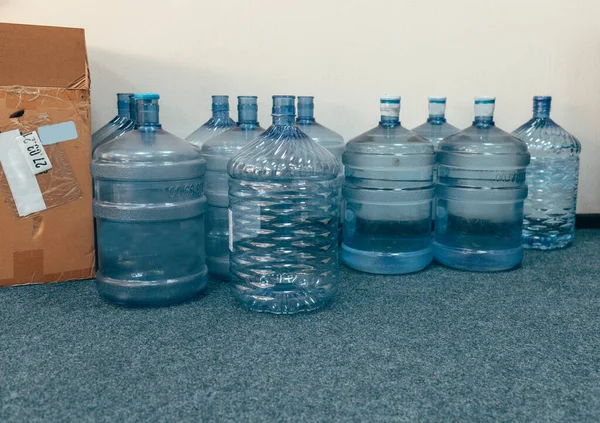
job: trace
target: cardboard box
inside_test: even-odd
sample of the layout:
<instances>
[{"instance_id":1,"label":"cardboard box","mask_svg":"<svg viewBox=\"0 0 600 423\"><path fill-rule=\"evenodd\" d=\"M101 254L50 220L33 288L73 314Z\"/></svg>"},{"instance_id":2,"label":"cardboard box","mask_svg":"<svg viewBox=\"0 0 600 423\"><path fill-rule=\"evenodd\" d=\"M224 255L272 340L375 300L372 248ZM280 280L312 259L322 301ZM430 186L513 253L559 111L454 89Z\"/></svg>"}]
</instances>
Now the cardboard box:
<instances>
[{"instance_id":1,"label":"cardboard box","mask_svg":"<svg viewBox=\"0 0 600 423\"><path fill-rule=\"evenodd\" d=\"M0 156L4 157L0 171L0 286L50 282L89 278L94 276L95 261L91 179L89 168L91 156L91 128L90 83L84 33L83 29L7 24L0 24L0 141ZM47 172L34 175L35 168L27 154L27 142L36 142L29 139L13 137L12 129L24 134L34 131L40 136L43 148L52 166ZM30 195L21 195L24 180L29 181L27 187L39 186L32 204ZM9 155L6 149L13 149L12 139L22 140L22 156ZM22 204L31 205L37 202L39 211L31 213ZM32 168L15 165L22 160ZM30 173L23 173L26 167Z\"/></svg>"}]
</instances>

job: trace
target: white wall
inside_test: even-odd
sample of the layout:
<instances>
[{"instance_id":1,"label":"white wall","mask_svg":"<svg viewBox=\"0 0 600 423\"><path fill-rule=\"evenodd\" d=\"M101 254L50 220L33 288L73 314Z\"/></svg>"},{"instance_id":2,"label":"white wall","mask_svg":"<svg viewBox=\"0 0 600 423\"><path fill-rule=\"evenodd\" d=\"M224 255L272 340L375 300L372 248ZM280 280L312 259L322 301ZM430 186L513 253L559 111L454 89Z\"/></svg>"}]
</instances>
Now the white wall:
<instances>
[{"instance_id":1,"label":"white wall","mask_svg":"<svg viewBox=\"0 0 600 423\"><path fill-rule=\"evenodd\" d=\"M473 95L497 95L496 122L499 127L510 131L531 117L531 96L546 93L554 97L552 117L579 138L583 146L578 213L600 212L600 150L598 114L600 110L600 3L596 0L271 0L86 0L0 0L0 20L7 22L85 27L92 80L94 129L114 115L116 91L156 91L162 95L162 122L167 129L184 137L209 117L210 94L259 95L260 118L264 127L269 125L270 96L274 94L315 95L317 119L349 138L374 126L378 118L378 96L385 93L402 95L401 121L410 128L425 120L427 95L448 95L448 120L459 127L470 125Z\"/></svg>"}]
</instances>

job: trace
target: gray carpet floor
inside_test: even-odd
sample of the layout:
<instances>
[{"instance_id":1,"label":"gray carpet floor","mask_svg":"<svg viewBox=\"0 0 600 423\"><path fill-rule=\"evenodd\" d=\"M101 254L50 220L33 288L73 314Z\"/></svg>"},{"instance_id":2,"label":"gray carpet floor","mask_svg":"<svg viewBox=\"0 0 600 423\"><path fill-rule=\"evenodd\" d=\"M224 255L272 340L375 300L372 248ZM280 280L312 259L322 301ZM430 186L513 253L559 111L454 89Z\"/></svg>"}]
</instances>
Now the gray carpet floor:
<instances>
[{"instance_id":1,"label":"gray carpet floor","mask_svg":"<svg viewBox=\"0 0 600 423\"><path fill-rule=\"evenodd\" d=\"M418 274L389 277L362 274L345 268L338 299L324 310L305 315L279 316L250 313L236 306L225 284L212 282L206 295L183 305L154 309L127 309L104 302L97 296L93 280L0 289L0 421L465 421L600 421L600 230L578 230L574 246L558 252L527 252L522 267L503 273L466 273L433 265Z\"/></svg>"}]
</instances>

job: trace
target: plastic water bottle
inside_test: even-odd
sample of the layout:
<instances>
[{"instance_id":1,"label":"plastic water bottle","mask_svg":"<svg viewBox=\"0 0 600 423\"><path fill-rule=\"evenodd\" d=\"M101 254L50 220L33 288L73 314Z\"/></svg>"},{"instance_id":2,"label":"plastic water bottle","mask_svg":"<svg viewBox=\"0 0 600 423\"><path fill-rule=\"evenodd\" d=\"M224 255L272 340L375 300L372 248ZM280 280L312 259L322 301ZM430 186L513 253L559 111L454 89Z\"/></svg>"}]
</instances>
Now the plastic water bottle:
<instances>
[{"instance_id":1,"label":"plastic water bottle","mask_svg":"<svg viewBox=\"0 0 600 423\"><path fill-rule=\"evenodd\" d=\"M338 192L336 180L340 167L335 157L294 125L295 109L293 96L273 96L273 124L231 160L228 166L229 177L229 199L231 279L234 295L243 306L253 311L287 314L313 310L321 307L334 297L339 279L338 254Z\"/></svg>"},{"instance_id":2,"label":"plastic water bottle","mask_svg":"<svg viewBox=\"0 0 600 423\"><path fill-rule=\"evenodd\" d=\"M229 160L251 141L265 131L260 126L257 119L257 96L239 96L238 101L238 123L236 127L213 138L203 144L202 151L207 163L207 171L205 175L205 192L208 202L208 208L206 222L206 230L207 264L210 274L222 280L229 280L229 260L228 191L229 187L228 180L227 167Z\"/></svg>"},{"instance_id":3,"label":"plastic water bottle","mask_svg":"<svg viewBox=\"0 0 600 423\"><path fill-rule=\"evenodd\" d=\"M212 95L212 117L206 122L188 136L186 140L201 148L203 144L210 139L222 133L231 129L237 125L234 120L230 118L229 111L229 96L225 95Z\"/></svg>"},{"instance_id":4,"label":"plastic water bottle","mask_svg":"<svg viewBox=\"0 0 600 423\"><path fill-rule=\"evenodd\" d=\"M342 250L342 259L348 266L364 272L384 274L399 274L413 272L423 269L432 261L431 232L431 204L434 197L432 174L435 157L433 145L413 132L401 126L399 119L400 97L383 96L380 103L381 117L379 125L348 142L343 157L345 168L345 181L343 189L345 204L345 214Z\"/></svg>"},{"instance_id":5,"label":"plastic water bottle","mask_svg":"<svg viewBox=\"0 0 600 423\"><path fill-rule=\"evenodd\" d=\"M551 97L545 96L535 96L533 100L533 118L514 131L513 135L526 143L531 155L531 162L527 170L527 178L529 189L529 195L525 202L522 241L524 247L545 250L565 247L573 240L574 234L579 170L579 157L581 146L578 140L553 121L550 117Z\"/></svg>"},{"instance_id":6,"label":"plastic water bottle","mask_svg":"<svg viewBox=\"0 0 600 423\"><path fill-rule=\"evenodd\" d=\"M314 97L310 96L298 96L297 102L298 106L298 114L296 123L300 130L306 134L329 151L338 159L340 166L340 171L338 177L339 195L340 201L342 196L342 188L344 176L344 172L342 164L342 155L345 148L345 143L343 137L339 134L323 126L315 121L314 112ZM343 227L343 217L342 206L343 202L339 201L340 209L339 231L340 241Z\"/></svg>"},{"instance_id":7,"label":"plastic water bottle","mask_svg":"<svg viewBox=\"0 0 600 423\"><path fill-rule=\"evenodd\" d=\"M450 267L472 271L498 271L510 269L520 264L523 258L523 249L521 245L521 231L523 220L523 203L527 195L526 170L530 157L525 143L496 127L493 118L495 97L475 97L475 118L473 125L443 140L439 146L437 156L439 176L436 192L438 202L435 229L434 254L437 261Z\"/></svg>"},{"instance_id":8,"label":"plastic water bottle","mask_svg":"<svg viewBox=\"0 0 600 423\"><path fill-rule=\"evenodd\" d=\"M133 129L134 129L135 123L130 112L130 106L133 100L133 93L117 93L117 102L118 114L106 124L95 132L92 136L92 149L94 150L102 144L116 138Z\"/></svg>"},{"instance_id":9,"label":"plastic water bottle","mask_svg":"<svg viewBox=\"0 0 600 423\"><path fill-rule=\"evenodd\" d=\"M436 152L441 141L445 138L458 132L460 130L446 121L445 113L447 97L441 97L429 97L428 102L429 116L426 122L419 126L413 129L413 132L426 139L432 143ZM432 204L432 219L435 220L436 203L435 198ZM437 164L435 164L433 170L433 181L437 183Z\"/></svg>"},{"instance_id":10,"label":"plastic water bottle","mask_svg":"<svg viewBox=\"0 0 600 423\"><path fill-rule=\"evenodd\" d=\"M206 199L203 193L203 179L206 163L202 156L200 149L162 129L159 121L158 94L136 94L138 128L117 139L104 144L95 151L91 168L94 181L95 196L93 209L97 224L99 270L97 274L97 287L101 296L109 300L128 305L164 305L182 301L194 296L203 290L208 281L205 260L204 214L206 207Z\"/></svg>"}]
</instances>

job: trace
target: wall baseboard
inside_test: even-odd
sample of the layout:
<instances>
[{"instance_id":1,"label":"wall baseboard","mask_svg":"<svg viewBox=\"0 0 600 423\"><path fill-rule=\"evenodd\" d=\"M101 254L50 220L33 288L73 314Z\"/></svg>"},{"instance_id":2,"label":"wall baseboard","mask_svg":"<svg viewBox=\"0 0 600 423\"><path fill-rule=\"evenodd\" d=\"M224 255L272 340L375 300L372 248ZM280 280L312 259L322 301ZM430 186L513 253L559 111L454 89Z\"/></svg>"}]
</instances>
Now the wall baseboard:
<instances>
[{"instance_id":1,"label":"wall baseboard","mask_svg":"<svg viewBox=\"0 0 600 423\"><path fill-rule=\"evenodd\" d=\"M576 221L575 225L577 229L581 229L600 228L600 213L593 214L576 214Z\"/></svg>"}]
</instances>

